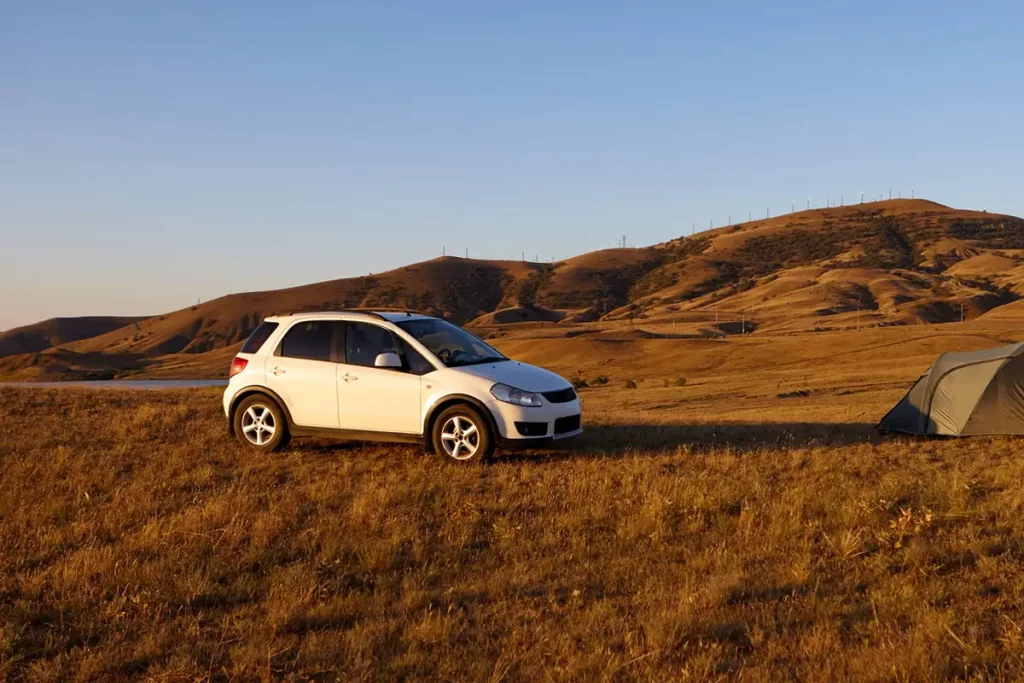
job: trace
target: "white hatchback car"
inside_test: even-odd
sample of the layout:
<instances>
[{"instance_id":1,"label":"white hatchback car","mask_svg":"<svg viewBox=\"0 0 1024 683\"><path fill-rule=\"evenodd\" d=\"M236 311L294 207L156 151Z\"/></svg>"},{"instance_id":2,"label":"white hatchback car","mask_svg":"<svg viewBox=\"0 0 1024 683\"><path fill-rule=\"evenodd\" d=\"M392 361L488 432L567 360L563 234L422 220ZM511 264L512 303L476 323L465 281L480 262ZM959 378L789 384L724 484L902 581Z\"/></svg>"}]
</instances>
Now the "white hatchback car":
<instances>
[{"instance_id":1,"label":"white hatchback car","mask_svg":"<svg viewBox=\"0 0 1024 683\"><path fill-rule=\"evenodd\" d=\"M292 436L330 436L344 439L422 443L428 451L443 454L449 462L471 462L486 459L497 445L528 447L581 434L581 405L571 383L552 372L507 358L480 339L443 319L412 313L341 311L268 317L251 335L231 364L229 383L222 399L230 433L254 448L271 451L282 447Z\"/></svg>"}]
</instances>

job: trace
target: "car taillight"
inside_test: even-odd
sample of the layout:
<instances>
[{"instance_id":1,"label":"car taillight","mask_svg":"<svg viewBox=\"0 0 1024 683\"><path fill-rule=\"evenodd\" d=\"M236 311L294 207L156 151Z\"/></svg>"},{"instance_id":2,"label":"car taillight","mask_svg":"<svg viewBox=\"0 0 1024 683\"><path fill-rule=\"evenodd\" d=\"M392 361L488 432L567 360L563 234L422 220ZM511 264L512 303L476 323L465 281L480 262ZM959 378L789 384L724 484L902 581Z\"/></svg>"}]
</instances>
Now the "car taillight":
<instances>
[{"instance_id":1,"label":"car taillight","mask_svg":"<svg viewBox=\"0 0 1024 683\"><path fill-rule=\"evenodd\" d=\"M229 374L229 379L235 375L244 370L248 363L247 359L235 357L231 363Z\"/></svg>"}]
</instances>

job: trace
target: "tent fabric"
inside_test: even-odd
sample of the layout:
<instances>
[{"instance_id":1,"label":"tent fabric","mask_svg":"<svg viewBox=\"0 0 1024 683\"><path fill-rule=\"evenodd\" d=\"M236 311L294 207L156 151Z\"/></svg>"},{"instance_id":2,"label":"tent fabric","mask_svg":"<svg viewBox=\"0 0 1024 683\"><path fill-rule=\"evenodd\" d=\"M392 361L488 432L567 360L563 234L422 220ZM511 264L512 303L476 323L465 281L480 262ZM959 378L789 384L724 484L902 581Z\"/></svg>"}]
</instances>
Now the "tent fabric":
<instances>
[{"instance_id":1,"label":"tent fabric","mask_svg":"<svg viewBox=\"0 0 1024 683\"><path fill-rule=\"evenodd\" d=\"M910 390L877 425L880 430L920 434L955 436L990 434L1024 434L1024 343L975 352L942 354L928 371L922 375Z\"/></svg>"},{"instance_id":2,"label":"tent fabric","mask_svg":"<svg viewBox=\"0 0 1024 683\"><path fill-rule=\"evenodd\" d=\"M1009 360L988 386L961 434L967 435L996 434L1015 434L1024 433L1024 360L1023 354Z\"/></svg>"},{"instance_id":3,"label":"tent fabric","mask_svg":"<svg viewBox=\"0 0 1024 683\"><path fill-rule=\"evenodd\" d=\"M900 402L896 404L880 422L877 428L887 430L914 434L923 433L922 420L927 411L925 401L928 373L924 373Z\"/></svg>"},{"instance_id":4,"label":"tent fabric","mask_svg":"<svg viewBox=\"0 0 1024 683\"><path fill-rule=\"evenodd\" d=\"M935 383L930 407L928 433L932 434L952 436L958 435L967 423L980 399L995 375L1006 361L1000 358L979 363L951 368Z\"/></svg>"}]
</instances>

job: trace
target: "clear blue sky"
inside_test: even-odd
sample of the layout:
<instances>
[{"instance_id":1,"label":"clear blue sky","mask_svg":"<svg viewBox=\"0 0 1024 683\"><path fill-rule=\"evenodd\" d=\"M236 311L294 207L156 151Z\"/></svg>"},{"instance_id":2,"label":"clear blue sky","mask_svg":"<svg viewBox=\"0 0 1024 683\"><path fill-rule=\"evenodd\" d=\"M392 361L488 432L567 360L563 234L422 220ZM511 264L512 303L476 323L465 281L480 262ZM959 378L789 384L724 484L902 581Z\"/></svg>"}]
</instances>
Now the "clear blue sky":
<instances>
[{"instance_id":1,"label":"clear blue sky","mask_svg":"<svg viewBox=\"0 0 1024 683\"><path fill-rule=\"evenodd\" d=\"M159 313L232 292L285 286L375 272L449 252L487 258L560 257L613 245L625 233L630 244L647 245L741 216L786 212L791 204L903 191L958 206L1024 215L1024 52L1020 40L1024 3L1016 2L466 2L0 2L0 330L56 315Z\"/></svg>"}]
</instances>

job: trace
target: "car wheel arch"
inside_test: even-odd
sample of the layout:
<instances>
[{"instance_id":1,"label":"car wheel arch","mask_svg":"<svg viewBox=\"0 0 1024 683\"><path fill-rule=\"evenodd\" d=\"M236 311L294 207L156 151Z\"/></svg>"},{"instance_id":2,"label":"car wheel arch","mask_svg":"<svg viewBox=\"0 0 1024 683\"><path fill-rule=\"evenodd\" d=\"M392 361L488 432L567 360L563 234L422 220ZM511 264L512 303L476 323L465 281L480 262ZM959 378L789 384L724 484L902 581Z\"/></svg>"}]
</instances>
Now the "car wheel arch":
<instances>
[{"instance_id":1,"label":"car wheel arch","mask_svg":"<svg viewBox=\"0 0 1024 683\"><path fill-rule=\"evenodd\" d=\"M500 438L501 434L498 428L497 423L493 415L483 402L469 395L456 394L446 396L435 403L429 410L425 420L423 433L425 441L429 442L437 417L445 410L456 405L468 405L478 411L486 422L495 439Z\"/></svg>"},{"instance_id":2,"label":"car wheel arch","mask_svg":"<svg viewBox=\"0 0 1024 683\"><path fill-rule=\"evenodd\" d=\"M286 420L287 426L290 430L294 424L288 407L278 394L272 390L266 387L255 385L240 390L231 400L229 414L229 430L232 436L234 435L234 418L237 407L244 399L254 395L263 395L272 400L278 405L283 412Z\"/></svg>"}]
</instances>

